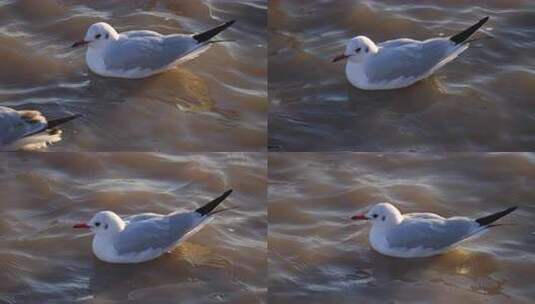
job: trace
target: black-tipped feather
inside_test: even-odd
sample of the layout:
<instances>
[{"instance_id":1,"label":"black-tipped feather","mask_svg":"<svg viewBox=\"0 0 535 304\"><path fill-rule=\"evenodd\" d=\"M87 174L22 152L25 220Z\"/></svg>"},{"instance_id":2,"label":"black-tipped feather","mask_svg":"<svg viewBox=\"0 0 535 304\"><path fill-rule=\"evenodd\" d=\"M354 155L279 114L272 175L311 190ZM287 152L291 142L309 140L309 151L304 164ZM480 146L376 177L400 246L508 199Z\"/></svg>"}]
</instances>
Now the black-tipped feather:
<instances>
[{"instance_id":1,"label":"black-tipped feather","mask_svg":"<svg viewBox=\"0 0 535 304\"><path fill-rule=\"evenodd\" d=\"M199 33L192 36L198 43L201 43L209 41L212 38L230 26L235 23L235 19L230 21L226 22L216 27L202 33Z\"/></svg>"},{"instance_id":2,"label":"black-tipped feather","mask_svg":"<svg viewBox=\"0 0 535 304\"><path fill-rule=\"evenodd\" d=\"M64 117L51 120L50 119L47 123L47 129L51 129L59 125L63 124L72 120L78 118L82 116L81 114L76 114L72 115Z\"/></svg>"},{"instance_id":3,"label":"black-tipped feather","mask_svg":"<svg viewBox=\"0 0 535 304\"><path fill-rule=\"evenodd\" d=\"M451 37L450 40L456 44L460 44L464 42L474 33L489 20L489 17L487 16L475 24L463 31Z\"/></svg>"},{"instance_id":4,"label":"black-tipped feather","mask_svg":"<svg viewBox=\"0 0 535 304\"><path fill-rule=\"evenodd\" d=\"M204 216L211 213L210 212L214 209L231 194L233 190L231 189L230 189L217 198L213 200L205 205L201 207L194 211Z\"/></svg>"},{"instance_id":5,"label":"black-tipped feather","mask_svg":"<svg viewBox=\"0 0 535 304\"><path fill-rule=\"evenodd\" d=\"M502 211L483 217L476 219L475 221L482 226L487 226L499 219L512 212L517 209L516 205L515 207L511 207Z\"/></svg>"},{"instance_id":6,"label":"black-tipped feather","mask_svg":"<svg viewBox=\"0 0 535 304\"><path fill-rule=\"evenodd\" d=\"M58 126L65 123L82 116L81 114L76 114L72 115L56 119L48 121L47 122L47 126L37 131L30 134L25 135L24 137L28 137L43 132L43 131L53 129Z\"/></svg>"}]
</instances>

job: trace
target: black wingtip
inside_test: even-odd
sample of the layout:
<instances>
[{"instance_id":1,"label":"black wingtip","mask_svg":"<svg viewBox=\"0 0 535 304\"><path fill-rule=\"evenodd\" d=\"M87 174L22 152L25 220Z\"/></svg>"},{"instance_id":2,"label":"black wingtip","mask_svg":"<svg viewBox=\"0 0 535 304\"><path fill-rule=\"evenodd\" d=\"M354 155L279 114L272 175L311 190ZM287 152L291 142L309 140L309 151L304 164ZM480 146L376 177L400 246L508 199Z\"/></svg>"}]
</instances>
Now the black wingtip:
<instances>
[{"instance_id":1,"label":"black wingtip","mask_svg":"<svg viewBox=\"0 0 535 304\"><path fill-rule=\"evenodd\" d=\"M196 34L192 36L198 43L201 43L209 41L212 38L235 23L235 19L230 21L226 22L216 27L206 31L205 32Z\"/></svg>"},{"instance_id":2,"label":"black wingtip","mask_svg":"<svg viewBox=\"0 0 535 304\"><path fill-rule=\"evenodd\" d=\"M47 129L51 129L58 126L59 125L63 124L72 120L78 118L82 116L81 114L73 114L75 115L65 116L67 117L58 118L53 120L49 120L47 123Z\"/></svg>"},{"instance_id":3,"label":"black wingtip","mask_svg":"<svg viewBox=\"0 0 535 304\"><path fill-rule=\"evenodd\" d=\"M465 41L489 20L489 16L486 16L475 24L463 31L451 37L449 39L457 45L462 43Z\"/></svg>"},{"instance_id":4,"label":"black wingtip","mask_svg":"<svg viewBox=\"0 0 535 304\"><path fill-rule=\"evenodd\" d=\"M195 210L195 212L196 212L203 216L210 214L210 212L214 209L230 195L233 191L232 188L224 193L220 196L203 206Z\"/></svg>"},{"instance_id":5,"label":"black wingtip","mask_svg":"<svg viewBox=\"0 0 535 304\"><path fill-rule=\"evenodd\" d=\"M499 212L483 217L479 218L475 220L479 225L483 226L487 226L499 219L514 211L519 207L515 206L511 207Z\"/></svg>"}]
</instances>

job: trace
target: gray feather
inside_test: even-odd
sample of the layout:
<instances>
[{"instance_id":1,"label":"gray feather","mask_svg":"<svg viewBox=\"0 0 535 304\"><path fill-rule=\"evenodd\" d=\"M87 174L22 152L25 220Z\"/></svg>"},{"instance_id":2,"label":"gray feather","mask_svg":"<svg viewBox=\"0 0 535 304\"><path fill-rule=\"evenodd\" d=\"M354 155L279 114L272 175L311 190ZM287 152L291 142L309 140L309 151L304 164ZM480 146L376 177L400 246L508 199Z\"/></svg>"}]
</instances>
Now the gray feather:
<instances>
[{"instance_id":1,"label":"gray feather","mask_svg":"<svg viewBox=\"0 0 535 304\"><path fill-rule=\"evenodd\" d=\"M370 82L377 82L390 81L400 77L415 78L423 76L451 54L453 46L452 42L445 38L437 38L424 41L418 41L407 39L398 39L394 41L388 41L378 45L380 49L376 55L370 58L365 67L365 72Z\"/></svg>"},{"instance_id":2,"label":"gray feather","mask_svg":"<svg viewBox=\"0 0 535 304\"><path fill-rule=\"evenodd\" d=\"M124 70L137 69L135 68L156 70L164 68L195 50L199 46L191 36L179 34L165 36L149 31L135 31L129 32L128 36L122 37L109 45L103 57L105 65L110 69Z\"/></svg>"},{"instance_id":3,"label":"gray feather","mask_svg":"<svg viewBox=\"0 0 535 304\"><path fill-rule=\"evenodd\" d=\"M166 249L172 247L183 237L194 228L202 221L202 217L196 213L191 212L189 213L177 213L166 216L156 215L152 216L148 215L144 215L143 219L139 218L131 221L119 235L115 241L114 246L119 255L139 253L151 249Z\"/></svg>"},{"instance_id":4,"label":"gray feather","mask_svg":"<svg viewBox=\"0 0 535 304\"><path fill-rule=\"evenodd\" d=\"M444 219L428 217L408 216L395 228L397 232L387 235L388 244L392 247L397 248L411 249L421 247L436 250L446 248L473 235L474 231L476 225L474 221L468 218L460 217L456 217Z\"/></svg>"}]
</instances>

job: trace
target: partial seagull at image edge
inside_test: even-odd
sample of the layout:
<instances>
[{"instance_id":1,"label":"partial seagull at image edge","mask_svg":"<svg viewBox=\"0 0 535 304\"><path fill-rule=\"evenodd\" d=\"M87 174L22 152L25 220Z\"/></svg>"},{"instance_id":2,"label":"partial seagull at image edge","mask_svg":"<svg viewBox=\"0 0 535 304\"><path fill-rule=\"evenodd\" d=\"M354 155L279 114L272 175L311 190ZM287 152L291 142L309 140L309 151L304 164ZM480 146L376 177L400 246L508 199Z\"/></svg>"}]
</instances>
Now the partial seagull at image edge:
<instances>
[{"instance_id":1,"label":"partial seagull at image edge","mask_svg":"<svg viewBox=\"0 0 535 304\"><path fill-rule=\"evenodd\" d=\"M33 110L16 110L4 106L0 106L0 151L33 150L42 149L53 143L60 142L62 131L56 127L60 125L82 116L78 114L71 115L51 120L47 120L41 112Z\"/></svg>"}]
</instances>

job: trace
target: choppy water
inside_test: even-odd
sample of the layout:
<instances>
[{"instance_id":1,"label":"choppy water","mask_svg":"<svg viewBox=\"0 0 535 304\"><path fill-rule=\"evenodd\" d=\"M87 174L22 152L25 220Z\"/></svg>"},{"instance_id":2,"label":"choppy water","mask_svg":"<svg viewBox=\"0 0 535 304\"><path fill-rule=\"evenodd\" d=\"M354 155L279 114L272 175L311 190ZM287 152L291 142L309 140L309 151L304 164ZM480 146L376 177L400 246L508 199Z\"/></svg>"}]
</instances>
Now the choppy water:
<instances>
[{"instance_id":1,"label":"choppy water","mask_svg":"<svg viewBox=\"0 0 535 304\"><path fill-rule=\"evenodd\" d=\"M143 303L264 303L266 292L266 240L267 220L266 197L266 156L262 153L215 153L200 155L181 155L125 153L59 153L2 154L0 161L0 303ZM102 210L112 210L122 215L149 212L165 213L177 210L191 210L207 202L230 187L235 191L221 206L236 208L221 214L177 249L159 259L141 264L117 265L100 262L91 252L91 237L72 228L72 224L90 219L95 212Z\"/></svg>"},{"instance_id":2,"label":"choppy water","mask_svg":"<svg viewBox=\"0 0 535 304\"><path fill-rule=\"evenodd\" d=\"M533 221L535 214L535 154L454 154L439 156L420 154L300 153L271 153L269 157L269 229L268 233L269 253L269 301L280 304L291 303L531 303L534 297L535 225ZM385 257L372 250L368 242L368 224L351 221L349 217L380 201L392 201L404 212L433 212L448 216L462 215L479 216L517 204L520 209L499 221L505 226L497 227L481 237L463 244L459 249L437 257L414 259L402 259Z\"/></svg>"},{"instance_id":3,"label":"choppy water","mask_svg":"<svg viewBox=\"0 0 535 304\"><path fill-rule=\"evenodd\" d=\"M269 3L268 21L269 27L269 96L271 103L269 119L269 145L272 150L295 151L315 151L338 150L366 151L531 151L535 146L534 88L535 82L535 2L526 0L430 1L368 1L338 0L294 1L274 0ZM494 37L473 43L470 49L430 78L406 89L387 91L364 91L352 88L345 78L344 65L330 63L331 58L344 51L346 40L359 34L367 35L377 42L401 37L424 39L440 35L449 36L467 27L488 14L491 18L480 35Z\"/></svg>"},{"instance_id":4,"label":"choppy water","mask_svg":"<svg viewBox=\"0 0 535 304\"><path fill-rule=\"evenodd\" d=\"M63 141L44 150L55 153L0 153L0 303L307 303L529 303L534 299L535 255L535 153L441 153L447 151L533 151L535 147L535 1L524 0L430 1L358 0L130 0L0 0L0 105L40 111L51 118L79 112L85 115L63 127ZM455 34L488 14L492 18L481 31L484 38L432 77L406 89L368 92L350 87L341 65L329 61L343 50L347 39L361 33L379 41L403 36L418 39ZM151 29L162 33L199 32L232 18L238 21L220 37L235 41L217 44L201 56L161 75L139 80L106 79L92 74L84 64L85 51L69 48L93 22L106 21L120 30ZM222 206L232 207L171 253L153 261L135 265L104 264L91 254L91 236L72 229L72 224L89 219L95 212L107 209L124 215L194 209L232 187L235 191ZM428 211L446 215L480 216L515 204L521 208L500 221L505 224L449 253L437 257L413 260L389 258L372 251L368 241L369 226L349 220L352 215L379 201L392 201L404 212ZM273 151L323 151L319 153L265 153L266 145ZM335 150L373 151L377 153L348 153Z\"/></svg>"},{"instance_id":5,"label":"choppy water","mask_svg":"<svg viewBox=\"0 0 535 304\"><path fill-rule=\"evenodd\" d=\"M0 105L40 110L50 117L56 117L68 112L85 114L83 118L64 127L64 140L50 149L58 151L204 151L265 151L267 121L266 38L266 2L262 0L248 1L212 1L208 0L176 1L136 1L100 0L95 1L59 0L2 0L0 4L0 56L2 60L0 71ZM94 22L105 21L111 24L119 31L149 29L168 34L179 32L191 33L202 31L230 19L237 19L236 24L222 34L222 38L235 40L235 42L215 45L199 58L181 65L175 70L143 80L127 80L104 78L92 74L86 66L84 50L70 48L73 42L83 38L88 26Z\"/></svg>"}]
</instances>

